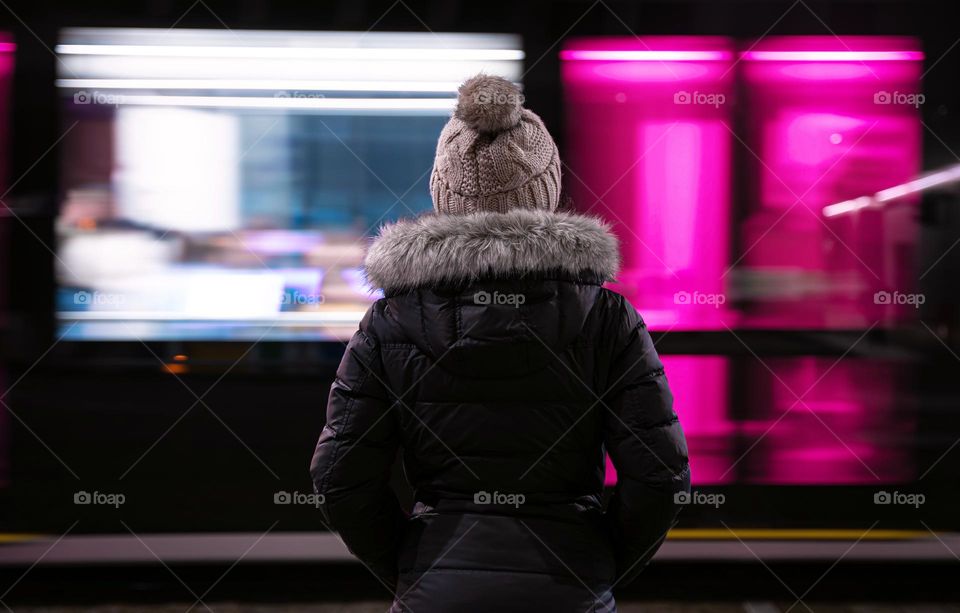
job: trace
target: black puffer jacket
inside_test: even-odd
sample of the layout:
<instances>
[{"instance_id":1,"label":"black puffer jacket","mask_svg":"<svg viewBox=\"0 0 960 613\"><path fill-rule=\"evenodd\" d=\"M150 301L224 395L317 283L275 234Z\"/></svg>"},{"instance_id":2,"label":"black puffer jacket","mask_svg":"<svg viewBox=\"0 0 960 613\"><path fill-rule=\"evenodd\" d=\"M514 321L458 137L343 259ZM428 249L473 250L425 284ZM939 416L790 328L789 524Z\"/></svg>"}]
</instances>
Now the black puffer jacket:
<instances>
[{"instance_id":1,"label":"black puffer jacket","mask_svg":"<svg viewBox=\"0 0 960 613\"><path fill-rule=\"evenodd\" d=\"M330 393L326 423L310 467L316 492L324 496L323 515L359 559L396 592L395 611L588 611L613 609L612 587L631 581L656 551L676 517L675 493L690 490L687 450L663 369L641 317L621 296L600 286L618 270L617 242L604 225L591 216L520 210L504 214L478 213L465 216L427 216L387 226L371 246L366 263L368 278L386 293L369 310L349 344ZM398 449L418 503L409 516L402 512L387 480ZM607 512L601 512L605 449L618 470L619 482Z\"/></svg>"}]
</instances>

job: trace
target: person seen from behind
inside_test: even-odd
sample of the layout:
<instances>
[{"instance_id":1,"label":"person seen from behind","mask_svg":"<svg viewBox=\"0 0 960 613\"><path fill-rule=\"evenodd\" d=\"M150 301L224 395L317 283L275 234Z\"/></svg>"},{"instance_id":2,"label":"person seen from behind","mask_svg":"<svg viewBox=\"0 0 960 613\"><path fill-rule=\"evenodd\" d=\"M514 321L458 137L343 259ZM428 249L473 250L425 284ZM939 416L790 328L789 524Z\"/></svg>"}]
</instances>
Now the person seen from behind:
<instances>
[{"instance_id":1,"label":"person seen from behind","mask_svg":"<svg viewBox=\"0 0 960 613\"><path fill-rule=\"evenodd\" d=\"M479 75L461 85L456 110L440 135L430 186L435 212L385 225L369 247L364 263L367 279L384 293L368 310L346 350L328 397L326 421L310 467L316 494L322 495L323 525L338 532L350 551L392 591L394 612L615 611L614 590L634 580L662 544L691 485L687 446L664 370L642 317L622 296L602 286L616 277L620 260L617 240L601 219L560 209L561 165L556 145L539 117L524 107L519 88L500 77ZM402 509L390 485L391 468L398 453L416 501L412 509ZM617 470L617 483L605 510L602 505L606 452Z\"/></svg>"}]
</instances>

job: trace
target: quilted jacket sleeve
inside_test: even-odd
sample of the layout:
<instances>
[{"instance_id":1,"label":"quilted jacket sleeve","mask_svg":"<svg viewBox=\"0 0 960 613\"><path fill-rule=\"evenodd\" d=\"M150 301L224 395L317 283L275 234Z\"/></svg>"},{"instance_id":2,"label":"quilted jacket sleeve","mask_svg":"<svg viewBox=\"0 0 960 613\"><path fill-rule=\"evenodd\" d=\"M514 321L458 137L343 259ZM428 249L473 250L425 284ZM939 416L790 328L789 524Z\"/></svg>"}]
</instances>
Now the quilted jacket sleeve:
<instances>
[{"instance_id":1,"label":"quilted jacket sleeve","mask_svg":"<svg viewBox=\"0 0 960 613\"><path fill-rule=\"evenodd\" d=\"M607 346L612 348L606 387L603 397L605 446L617 471L618 481L607 512L607 517L616 549L619 585L624 585L635 579L662 544L680 509L679 492L690 492L690 474L685 437L673 407L673 399L664 370L642 318L622 296L611 292L606 296L610 300L606 331L609 336Z\"/></svg>"},{"instance_id":2,"label":"quilted jacket sleeve","mask_svg":"<svg viewBox=\"0 0 960 613\"><path fill-rule=\"evenodd\" d=\"M320 436L310 467L315 493L324 496L321 511L329 527L338 532L348 548L384 582L392 587L396 581L398 543L404 519L398 500L389 485L389 475L399 444L398 422L389 391L385 387L379 346L369 331L369 312L347 347L330 390L326 415L326 424Z\"/></svg>"}]
</instances>

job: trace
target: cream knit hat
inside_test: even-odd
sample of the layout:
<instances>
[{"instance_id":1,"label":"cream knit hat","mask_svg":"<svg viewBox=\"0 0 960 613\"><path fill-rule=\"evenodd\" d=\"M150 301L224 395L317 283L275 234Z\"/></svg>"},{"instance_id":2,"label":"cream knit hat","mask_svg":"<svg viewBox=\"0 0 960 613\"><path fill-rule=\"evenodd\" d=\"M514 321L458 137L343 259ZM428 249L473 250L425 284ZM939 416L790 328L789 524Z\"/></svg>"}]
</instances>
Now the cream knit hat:
<instances>
[{"instance_id":1,"label":"cream knit hat","mask_svg":"<svg viewBox=\"0 0 960 613\"><path fill-rule=\"evenodd\" d=\"M480 74L461 84L456 110L440 134L430 186L434 207L439 213L462 214L479 211L502 212L517 208L555 210L559 200L561 180L560 161L556 145L539 117L522 106L523 98L518 88L506 79Z\"/></svg>"}]
</instances>

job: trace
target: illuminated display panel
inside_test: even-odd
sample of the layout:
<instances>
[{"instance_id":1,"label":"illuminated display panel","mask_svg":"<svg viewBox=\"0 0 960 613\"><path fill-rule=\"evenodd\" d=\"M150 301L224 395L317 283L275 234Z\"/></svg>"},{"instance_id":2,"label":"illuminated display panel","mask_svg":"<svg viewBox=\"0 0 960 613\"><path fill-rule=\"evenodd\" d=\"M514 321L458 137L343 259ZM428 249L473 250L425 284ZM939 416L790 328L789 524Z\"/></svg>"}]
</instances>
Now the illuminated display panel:
<instances>
[{"instance_id":1,"label":"illuminated display panel","mask_svg":"<svg viewBox=\"0 0 960 613\"><path fill-rule=\"evenodd\" d=\"M64 140L64 199L58 219L58 315L64 338L76 340L195 339L340 339L349 337L376 294L366 286L360 268L366 240L383 223L431 209L427 185L438 135L454 107L457 87L467 77L482 71L519 81L523 56L518 37L511 35L105 29L64 29L56 49L65 122L75 125Z\"/></svg>"},{"instance_id":2,"label":"illuminated display panel","mask_svg":"<svg viewBox=\"0 0 960 613\"><path fill-rule=\"evenodd\" d=\"M799 485L854 485L907 482L918 475L914 459L917 430L915 407L906 392L911 381L902 363L851 358L837 362L836 357L765 357L762 362L716 356L667 355L661 357L675 397L675 406L686 435L692 470L691 477L695 485L768 484ZM606 485L616 484L616 471L607 459ZM735 381L749 381L749 386L737 386Z\"/></svg>"},{"instance_id":3,"label":"illuminated display panel","mask_svg":"<svg viewBox=\"0 0 960 613\"><path fill-rule=\"evenodd\" d=\"M732 41L715 37L606 37L578 39L568 42L561 53L567 137L568 184L580 209L608 218L622 242L623 267L614 288L642 307L645 318L651 327L689 329L719 328L727 310L724 274L730 263L731 105L733 97L734 57Z\"/></svg>"},{"instance_id":4,"label":"illuminated display panel","mask_svg":"<svg viewBox=\"0 0 960 613\"><path fill-rule=\"evenodd\" d=\"M870 194L915 179L921 170L921 128L919 107L924 101L920 82L923 55L916 40L896 37L807 37L766 37L743 54L741 65L745 96L746 146L756 155L747 159L750 177L748 215L741 229L742 278L747 282L745 325L765 327L856 328L879 322L891 322L917 312L908 305L884 304L883 293L910 293L915 275L917 225L911 207L889 207L884 210L863 210L854 215L828 217L822 212L825 206Z\"/></svg>"},{"instance_id":5,"label":"illuminated display panel","mask_svg":"<svg viewBox=\"0 0 960 613\"><path fill-rule=\"evenodd\" d=\"M586 38L568 43L561 53L570 185L579 208L603 216L612 223L623 245L624 270L612 287L630 297L652 329L711 330L726 326L865 327L885 307L874 303L872 294L896 283L909 288L908 256L914 252L915 227L903 217L905 209L828 220L821 211L827 205L880 190L916 177L920 167L919 114L904 103L918 98L921 53L914 41L887 38L838 40L806 37L772 39L740 54L732 41L709 37ZM902 385L894 365L863 361L835 364L834 358L769 359L770 371L718 357L668 355L663 358L689 444L694 483L701 485L741 483L832 485L906 481L914 475L909 446L913 428L909 411L895 401ZM732 150L742 150L749 167L745 221L734 244ZM738 397L734 383L742 376L751 381L749 397ZM608 462L606 483L616 483L616 472ZM746 313L730 303L746 299ZM865 265L876 268L879 280L866 271Z\"/></svg>"}]
</instances>

